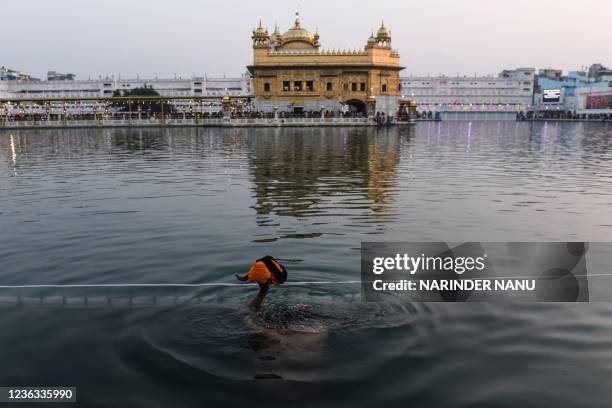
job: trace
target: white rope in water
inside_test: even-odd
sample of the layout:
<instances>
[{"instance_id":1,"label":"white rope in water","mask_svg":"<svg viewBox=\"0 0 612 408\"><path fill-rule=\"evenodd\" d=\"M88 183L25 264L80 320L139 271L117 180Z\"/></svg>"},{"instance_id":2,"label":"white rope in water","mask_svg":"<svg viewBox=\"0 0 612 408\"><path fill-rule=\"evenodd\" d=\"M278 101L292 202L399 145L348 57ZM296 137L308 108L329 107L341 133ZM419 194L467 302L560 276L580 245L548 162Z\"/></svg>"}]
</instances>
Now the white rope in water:
<instances>
[{"instance_id":1,"label":"white rope in water","mask_svg":"<svg viewBox=\"0 0 612 408\"><path fill-rule=\"evenodd\" d=\"M122 287L252 287L252 285L237 283L121 283L117 284L109 283L107 284L35 284L13 285L0 285L0 289L38 288L99 288ZM327 285L359 284L363 281L306 281L302 282L287 282L282 285L284 286Z\"/></svg>"},{"instance_id":2,"label":"white rope in water","mask_svg":"<svg viewBox=\"0 0 612 408\"><path fill-rule=\"evenodd\" d=\"M247 288L253 286L246 283L225 283L219 282L217 283L123 283L89 284L35 284L13 285L0 285L0 289L38 288L99 288L122 287L243 287ZM286 282L282 286L297 286L320 285L346 285L368 283L372 282L357 281L314 281ZM577 275L571 275L575 277L605 277L612 276L612 274L581 274ZM488 277L487 279L522 279L531 278L535 279L539 277L523 276L515 277ZM484 279L486 278L471 278L474 279Z\"/></svg>"}]
</instances>

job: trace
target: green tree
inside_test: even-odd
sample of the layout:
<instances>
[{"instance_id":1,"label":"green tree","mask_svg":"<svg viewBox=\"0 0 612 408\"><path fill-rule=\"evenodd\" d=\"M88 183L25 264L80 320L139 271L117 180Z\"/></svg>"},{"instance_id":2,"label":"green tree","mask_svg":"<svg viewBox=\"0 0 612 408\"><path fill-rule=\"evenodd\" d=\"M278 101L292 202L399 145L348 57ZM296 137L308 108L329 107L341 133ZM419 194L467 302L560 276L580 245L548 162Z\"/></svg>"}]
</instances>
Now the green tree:
<instances>
[{"instance_id":1,"label":"green tree","mask_svg":"<svg viewBox=\"0 0 612 408\"><path fill-rule=\"evenodd\" d=\"M158 113L162 112L162 103L164 113L173 113L175 110L174 106L165 101L151 100L146 99L144 100L138 100L138 97L151 97L160 96L158 92L151 87L153 86L147 86L146 83L143 87L139 87L128 90L114 90L112 97L133 97L132 108L133 112L137 110L137 104L141 106L142 112ZM127 103L122 110L128 111Z\"/></svg>"}]
</instances>

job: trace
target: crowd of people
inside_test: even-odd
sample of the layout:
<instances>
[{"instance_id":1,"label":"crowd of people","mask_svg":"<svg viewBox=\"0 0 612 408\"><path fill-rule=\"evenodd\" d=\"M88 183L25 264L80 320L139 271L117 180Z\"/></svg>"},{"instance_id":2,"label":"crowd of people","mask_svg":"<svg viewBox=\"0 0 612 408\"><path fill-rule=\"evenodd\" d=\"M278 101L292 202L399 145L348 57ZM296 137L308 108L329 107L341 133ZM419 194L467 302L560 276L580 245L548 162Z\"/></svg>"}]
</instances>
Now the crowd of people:
<instances>
[{"instance_id":1,"label":"crowd of people","mask_svg":"<svg viewBox=\"0 0 612 408\"><path fill-rule=\"evenodd\" d=\"M612 121L612 114L605 114L601 113L595 114L579 114L574 112L562 110L545 110L543 111L531 111L526 114L522 113L518 116L518 120L545 120L549 119L558 120L566 120L577 121L586 120L591 121L595 120L608 121Z\"/></svg>"},{"instance_id":2,"label":"crowd of people","mask_svg":"<svg viewBox=\"0 0 612 408\"><path fill-rule=\"evenodd\" d=\"M429 120L434 120L438 121L442 119L441 118L440 112L428 111L424 111L422 112L418 111L414 114L416 119Z\"/></svg>"},{"instance_id":3,"label":"crowd of people","mask_svg":"<svg viewBox=\"0 0 612 408\"><path fill-rule=\"evenodd\" d=\"M94 120L135 120L139 119L144 120L183 119L195 119L224 118L223 112L205 112L201 113L189 112L177 112L177 111L161 113L162 112L115 112L111 111L105 112L84 111L78 112L45 113L31 112L25 112L7 115L0 114L0 121L21 122L40 122L51 121L55 122L59 121Z\"/></svg>"},{"instance_id":4,"label":"crowd of people","mask_svg":"<svg viewBox=\"0 0 612 408\"><path fill-rule=\"evenodd\" d=\"M366 113L354 111L347 112L327 110L323 111L308 110L300 112L279 111L275 113L271 112L254 111L225 113L221 111L213 112L201 112L173 110L169 112L153 112L149 111L129 112L109 110L103 111L88 111L42 112L23 110L25 111L9 113L0 111L0 123L13 122L31 122L93 120L185 120L195 120L218 119L228 117L232 119L277 119L282 120L290 118L363 118L369 117ZM612 121L612 114L578 114L574 112L562 110L547 110L541 111L518 112L515 120L522 121L546 120L601 121ZM441 112L426 111L411 113L403 112L395 116L387 115L383 112L376 112L373 118L378 125L385 125L397 122L407 122L412 119L429 120L441 120Z\"/></svg>"},{"instance_id":5,"label":"crowd of people","mask_svg":"<svg viewBox=\"0 0 612 408\"><path fill-rule=\"evenodd\" d=\"M183 112L179 111L161 112L149 112L145 111L139 112L112 111L112 110L97 112L91 111L41 112L32 112L26 111L8 114L3 114L0 111L0 120L14 122L33 122L57 121L94 120L157 120L184 119L188 120L199 119L218 119L226 117L233 119L251 119L264 118L271 119L276 118L280 119L295 118L365 118L367 115L355 112L344 113L331 111L324 111L322 116L321 111L306 111L299 113L281 111L276 113L276 115L272 112L232 112L226 115L223 111L213 112Z\"/></svg>"},{"instance_id":6,"label":"crowd of people","mask_svg":"<svg viewBox=\"0 0 612 408\"><path fill-rule=\"evenodd\" d=\"M232 112L230 116L232 118L274 118L276 117L280 119L291 118L322 118L320 117L329 118L360 118L367 117L366 114L358 112L347 112L327 110L323 111L319 110L305 110L300 112L279 111L275 113L271 112L254 111L248 112Z\"/></svg>"}]
</instances>

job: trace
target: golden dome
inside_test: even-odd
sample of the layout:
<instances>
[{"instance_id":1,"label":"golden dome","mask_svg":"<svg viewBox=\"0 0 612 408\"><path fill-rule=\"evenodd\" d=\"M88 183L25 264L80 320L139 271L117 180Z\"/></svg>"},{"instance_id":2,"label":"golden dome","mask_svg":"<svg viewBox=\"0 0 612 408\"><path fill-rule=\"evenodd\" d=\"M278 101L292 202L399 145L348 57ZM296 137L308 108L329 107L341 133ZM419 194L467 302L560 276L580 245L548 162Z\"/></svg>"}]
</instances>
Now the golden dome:
<instances>
[{"instance_id":1,"label":"golden dome","mask_svg":"<svg viewBox=\"0 0 612 408\"><path fill-rule=\"evenodd\" d=\"M296 16L294 26L283 34L282 35L282 42L283 48L311 48L318 47L318 35L310 33L309 31L301 27L299 13L296 13ZM287 47L286 46L291 44L291 46Z\"/></svg>"},{"instance_id":2,"label":"golden dome","mask_svg":"<svg viewBox=\"0 0 612 408\"><path fill-rule=\"evenodd\" d=\"M384 25L384 20L381 24L381 26L378 31L377 33L377 37L380 38L390 38L390 34L386 27Z\"/></svg>"},{"instance_id":3,"label":"golden dome","mask_svg":"<svg viewBox=\"0 0 612 408\"><path fill-rule=\"evenodd\" d=\"M367 41L368 44L375 44L376 42L376 38L374 37L373 30L370 36Z\"/></svg>"},{"instance_id":4,"label":"golden dome","mask_svg":"<svg viewBox=\"0 0 612 408\"><path fill-rule=\"evenodd\" d=\"M300 28L293 27L287 31L282 35L286 40L293 39L301 39L312 40L314 39L314 35L308 32L307 30Z\"/></svg>"}]
</instances>

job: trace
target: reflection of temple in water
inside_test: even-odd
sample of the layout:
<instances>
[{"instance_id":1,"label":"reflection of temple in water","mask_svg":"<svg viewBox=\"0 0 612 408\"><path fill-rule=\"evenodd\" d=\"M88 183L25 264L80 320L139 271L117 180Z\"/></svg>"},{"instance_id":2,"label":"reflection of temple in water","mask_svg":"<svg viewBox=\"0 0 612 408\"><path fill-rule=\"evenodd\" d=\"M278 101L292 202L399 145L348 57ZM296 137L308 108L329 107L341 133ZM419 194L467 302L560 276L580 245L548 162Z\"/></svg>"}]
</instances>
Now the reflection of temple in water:
<instances>
[{"instance_id":1,"label":"reflection of temple in water","mask_svg":"<svg viewBox=\"0 0 612 408\"><path fill-rule=\"evenodd\" d=\"M275 215L301 217L334 215L368 217L388 217L393 215L397 184L396 169L400 159L400 140L410 129L391 129L384 132L369 128L365 129L304 129L288 131L271 130L250 136L254 141L250 155L250 167L253 178L256 203L254 207L259 215Z\"/></svg>"}]
</instances>

